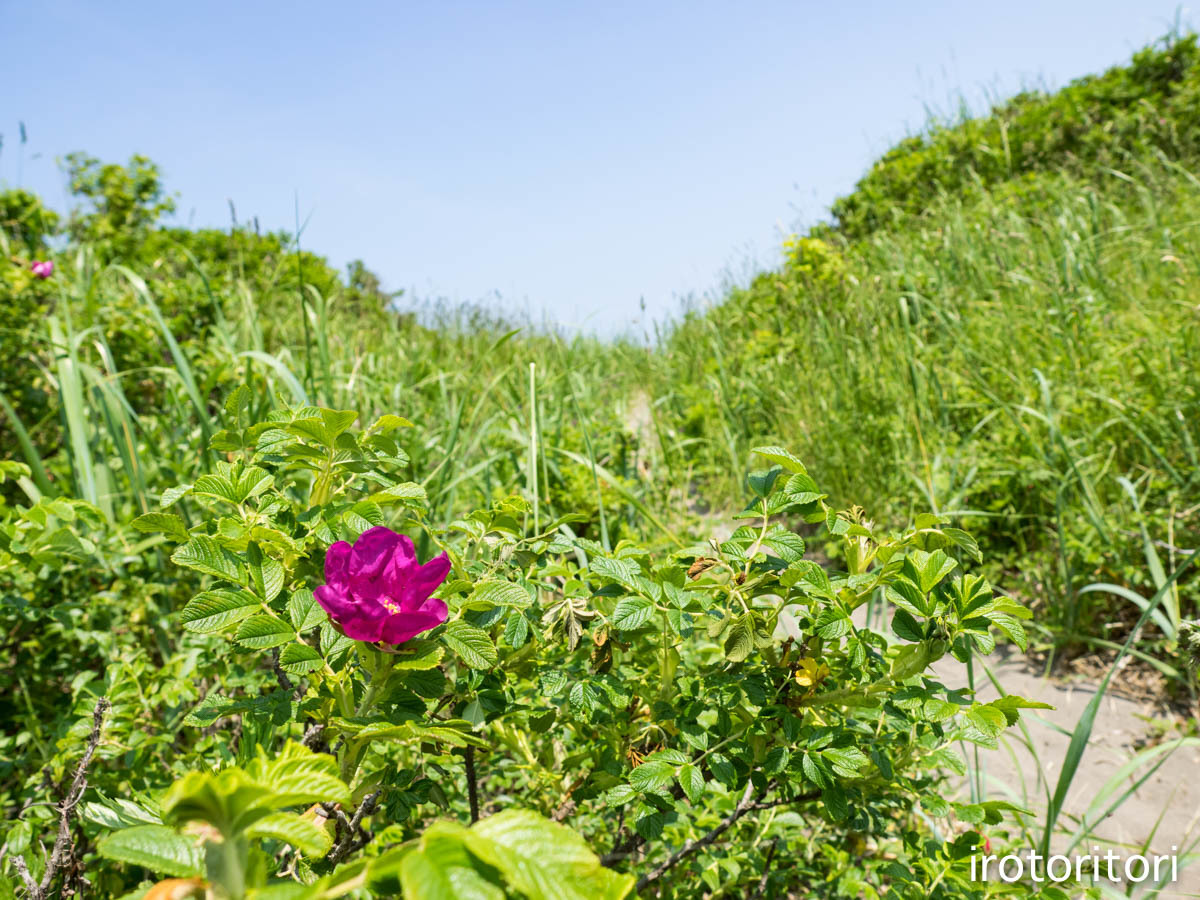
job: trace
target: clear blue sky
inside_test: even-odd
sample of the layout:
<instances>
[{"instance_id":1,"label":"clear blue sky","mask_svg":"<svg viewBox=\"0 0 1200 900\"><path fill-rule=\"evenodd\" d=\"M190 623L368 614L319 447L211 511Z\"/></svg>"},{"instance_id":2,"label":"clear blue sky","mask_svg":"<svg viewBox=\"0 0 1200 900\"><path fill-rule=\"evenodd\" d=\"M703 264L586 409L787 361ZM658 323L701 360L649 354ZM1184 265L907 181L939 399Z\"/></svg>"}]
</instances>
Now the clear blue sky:
<instances>
[{"instance_id":1,"label":"clear blue sky","mask_svg":"<svg viewBox=\"0 0 1200 900\"><path fill-rule=\"evenodd\" d=\"M1054 86L1127 59L1135 48L1163 34L1185 7L1161 0L851 3L688 2L578 3L349 2L0 0L0 182L33 188L60 207L66 200L56 158L74 149L119 162L140 151L160 163L184 224L227 226L229 198L243 221L257 215L264 228L292 228L298 194L306 246L338 263L361 257L394 289L461 302L499 296L503 305L564 324L604 332L640 327L639 300L655 318L675 312L681 297L712 295L725 277L776 262L782 233L821 217L891 143L922 124L929 108L947 111L961 95L976 104L1032 84ZM19 174L18 122L24 120L29 136Z\"/></svg>"}]
</instances>

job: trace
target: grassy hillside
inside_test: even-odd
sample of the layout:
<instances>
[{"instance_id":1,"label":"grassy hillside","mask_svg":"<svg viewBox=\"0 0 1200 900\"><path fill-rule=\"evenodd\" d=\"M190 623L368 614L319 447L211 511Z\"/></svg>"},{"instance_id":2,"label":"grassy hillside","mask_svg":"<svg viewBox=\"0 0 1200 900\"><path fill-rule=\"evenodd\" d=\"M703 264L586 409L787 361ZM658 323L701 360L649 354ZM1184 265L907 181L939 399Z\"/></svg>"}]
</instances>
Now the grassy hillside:
<instances>
[{"instance_id":1,"label":"grassy hillside","mask_svg":"<svg viewBox=\"0 0 1200 900\"><path fill-rule=\"evenodd\" d=\"M1200 146L1196 124L1200 63L1193 37L1138 52L1131 65L1073 83L1057 95L1021 95L984 117L910 138L883 157L850 195L833 206L838 224L789 241L785 267L762 274L714 309L683 322L654 361L658 407L668 432L693 439L685 452L701 470L737 472L751 445L776 442L798 447L831 490L899 518L925 506L968 520L1004 571L1003 583L1035 602L1053 643L1101 646L1138 610L1097 583L1153 591L1200 534L1200 374L1199 185L1192 171ZM1196 613L1195 587L1172 599L1171 624Z\"/></svg>"}]
</instances>

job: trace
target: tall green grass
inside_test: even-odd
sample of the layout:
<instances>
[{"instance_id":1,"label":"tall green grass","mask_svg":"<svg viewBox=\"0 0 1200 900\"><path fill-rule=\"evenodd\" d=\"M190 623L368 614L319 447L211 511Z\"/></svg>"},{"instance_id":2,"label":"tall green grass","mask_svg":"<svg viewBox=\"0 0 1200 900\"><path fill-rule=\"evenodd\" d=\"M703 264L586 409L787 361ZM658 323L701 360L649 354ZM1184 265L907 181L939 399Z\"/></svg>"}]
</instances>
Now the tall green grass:
<instances>
[{"instance_id":1,"label":"tall green grass","mask_svg":"<svg viewBox=\"0 0 1200 900\"><path fill-rule=\"evenodd\" d=\"M223 291L193 256L193 275L218 312L207 334L189 333L165 315L157 291L177 288L118 264L97 269L86 247L59 263L61 296L50 319L31 329L30 354L41 359L61 442L39 445L8 403L3 411L20 440L17 454L32 467L34 488L45 493L66 492L98 505L113 523L122 523L149 509L165 485L194 478L204 468L211 437L224 427L222 397L240 383L255 387L251 402L270 406L319 404L363 410L365 416L397 411L422 426L406 448L413 472L421 472L435 519L448 523L466 508L519 493L531 504L534 520L549 521L580 511L591 536L610 545L622 528L639 528L662 485L636 468L637 438L618 414L637 374L621 359L645 352L623 344L537 332L463 310L439 313L429 327L389 313L366 318L335 292L327 296L304 283L303 321L285 315L297 286L284 277L235 281ZM142 354L157 364L124 369L109 342L114 310L145 327Z\"/></svg>"},{"instance_id":2,"label":"tall green grass","mask_svg":"<svg viewBox=\"0 0 1200 900\"><path fill-rule=\"evenodd\" d=\"M900 518L927 506L971 522L1007 584L1040 605L1038 618L1052 647L1111 646L1139 613L1116 593L1087 588L1099 582L1151 593L1163 571L1144 565L1146 546L1194 547L1200 531L1195 499L1200 493L1196 448L1200 432L1200 190L1193 175L1174 163L1150 160L1127 172L1110 171L1106 187L1054 174L962 198L947 197L901 230L879 230L858 244L824 244L833 260L800 256L682 324L650 367L654 393L669 397L668 430L697 439L688 450L732 502L734 482L725 472L745 470L749 446L773 442L798 448L840 498L865 498L873 513ZM1165 622L1196 615L1195 585L1184 585L1167 601Z\"/></svg>"}]
</instances>

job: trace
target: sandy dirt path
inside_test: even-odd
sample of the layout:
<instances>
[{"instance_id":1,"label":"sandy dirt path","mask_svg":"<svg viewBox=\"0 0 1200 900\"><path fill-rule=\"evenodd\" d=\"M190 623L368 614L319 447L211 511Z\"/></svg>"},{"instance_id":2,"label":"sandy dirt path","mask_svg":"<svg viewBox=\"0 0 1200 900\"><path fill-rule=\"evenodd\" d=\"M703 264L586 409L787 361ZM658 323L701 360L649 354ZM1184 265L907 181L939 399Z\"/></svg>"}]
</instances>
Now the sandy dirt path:
<instances>
[{"instance_id":1,"label":"sandy dirt path","mask_svg":"<svg viewBox=\"0 0 1200 900\"><path fill-rule=\"evenodd\" d=\"M1181 856L1200 838L1200 739L1181 740L1177 731L1164 735L1152 724L1164 715L1151 704L1107 693L1101 701L1090 740L1067 795L1059 825L1074 829L1086 818L1096 838L1083 840L1074 852L1089 853L1095 845L1125 855L1140 853L1148 841L1150 854L1180 854L1179 880L1157 896L1164 898L1200 897L1200 858L1190 862ZM1022 715L1029 737L1016 728L1007 730L999 751L980 750L978 757L988 799L1006 799L1038 813L1030 831L1039 834L1049 797L1057 784L1072 732L1096 690L1095 682L1042 678L1021 656L995 654L985 662L1005 692L1054 705L1054 710L1025 710ZM948 686L965 686L963 667L955 660L943 661L933 667ZM1135 771L1120 773L1139 753L1154 747L1158 751ZM987 702L999 694L984 674L976 698ZM1157 765L1161 763L1111 815L1104 812ZM1056 839L1055 848L1062 849L1070 840L1064 833Z\"/></svg>"}]
</instances>

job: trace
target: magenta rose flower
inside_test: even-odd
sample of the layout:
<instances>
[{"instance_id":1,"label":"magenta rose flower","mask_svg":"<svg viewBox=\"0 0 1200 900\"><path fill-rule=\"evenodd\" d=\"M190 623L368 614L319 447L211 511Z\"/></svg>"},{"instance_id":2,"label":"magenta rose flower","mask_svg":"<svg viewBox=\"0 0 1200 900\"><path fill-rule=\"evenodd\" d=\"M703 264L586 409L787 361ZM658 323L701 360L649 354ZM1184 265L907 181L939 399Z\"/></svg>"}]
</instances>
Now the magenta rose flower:
<instances>
[{"instance_id":1,"label":"magenta rose flower","mask_svg":"<svg viewBox=\"0 0 1200 900\"><path fill-rule=\"evenodd\" d=\"M31 266L31 271L36 277L44 279L50 277L54 269L54 263L51 261L34 261Z\"/></svg>"},{"instance_id":2,"label":"magenta rose flower","mask_svg":"<svg viewBox=\"0 0 1200 900\"><path fill-rule=\"evenodd\" d=\"M345 635L353 639L371 643L400 644L444 622L448 613L446 603L429 597L445 580L450 570L450 561L444 552L423 565L418 562L413 541L385 527L373 527L362 534L352 546L345 542L334 543L327 551L324 568L326 583L314 589L314 597Z\"/></svg>"}]
</instances>

